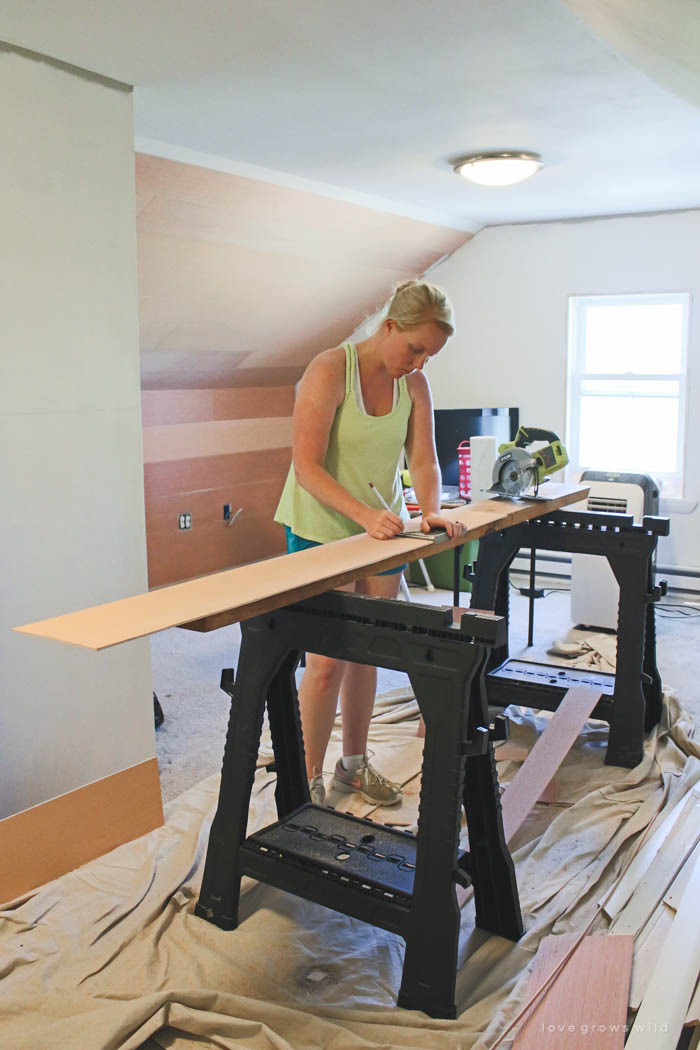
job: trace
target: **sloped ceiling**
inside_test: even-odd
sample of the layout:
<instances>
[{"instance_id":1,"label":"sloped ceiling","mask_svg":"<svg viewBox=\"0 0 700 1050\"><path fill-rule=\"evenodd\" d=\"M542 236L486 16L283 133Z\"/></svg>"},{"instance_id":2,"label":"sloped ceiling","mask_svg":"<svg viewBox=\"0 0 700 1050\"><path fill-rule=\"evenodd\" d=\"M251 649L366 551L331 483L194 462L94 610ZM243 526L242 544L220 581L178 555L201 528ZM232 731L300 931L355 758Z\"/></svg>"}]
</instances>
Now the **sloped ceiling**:
<instances>
[{"instance_id":1,"label":"sloped ceiling","mask_svg":"<svg viewBox=\"0 0 700 1050\"><path fill-rule=\"evenodd\" d=\"M136 155L137 222L142 369L143 389L281 386L296 383L309 359L323 349L337 344L383 304L394 282L419 274L467 241L470 234L310 193L146 155Z\"/></svg>"}]
</instances>

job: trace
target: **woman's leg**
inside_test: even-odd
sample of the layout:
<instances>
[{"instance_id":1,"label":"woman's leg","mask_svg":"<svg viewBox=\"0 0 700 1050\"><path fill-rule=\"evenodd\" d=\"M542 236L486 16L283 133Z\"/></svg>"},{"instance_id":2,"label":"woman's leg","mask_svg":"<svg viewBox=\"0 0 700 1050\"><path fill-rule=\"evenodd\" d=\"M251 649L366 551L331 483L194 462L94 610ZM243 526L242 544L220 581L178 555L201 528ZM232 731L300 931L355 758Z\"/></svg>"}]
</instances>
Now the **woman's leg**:
<instances>
[{"instance_id":1,"label":"woman's leg","mask_svg":"<svg viewBox=\"0 0 700 1050\"><path fill-rule=\"evenodd\" d=\"M346 667L346 662L315 654L307 653L306 668L299 688L298 695L306 760L307 777L311 780L313 776L322 772L327 746L336 716L339 689Z\"/></svg>"},{"instance_id":2,"label":"woman's leg","mask_svg":"<svg viewBox=\"0 0 700 1050\"><path fill-rule=\"evenodd\" d=\"M366 752L367 736L376 694L377 672L376 667L347 662L340 690L340 701L342 716L343 756L362 755ZM401 573L372 577L357 581L356 592L376 597L396 598L399 590Z\"/></svg>"}]
</instances>

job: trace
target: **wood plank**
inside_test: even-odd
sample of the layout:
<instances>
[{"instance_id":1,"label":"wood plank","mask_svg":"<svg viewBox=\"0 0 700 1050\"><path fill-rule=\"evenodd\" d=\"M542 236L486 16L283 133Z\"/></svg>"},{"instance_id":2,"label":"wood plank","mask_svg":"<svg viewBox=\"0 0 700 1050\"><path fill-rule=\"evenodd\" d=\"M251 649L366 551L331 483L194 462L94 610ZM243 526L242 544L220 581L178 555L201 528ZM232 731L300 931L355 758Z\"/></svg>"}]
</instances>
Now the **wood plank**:
<instances>
[{"instance_id":1,"label":"wood plank","mask_svg":"<svg viewBox=\"0 0 700 1050\"><path fill-rule=\"evenodd\" d=\"M596 1050L622 1050L625 1039L625 1027L633 944L633 938L601 935L584 937L551 985L527 1012L523 1023L513 1045L513 1050L581 1050L595 1046ZM545 937L540 944L527 991L527 999L537 994L557 966L575 943L577 934Z\"/></svg>"},{"instance_id":2,"label":"wood plank","mask_svg":"<svg viewBox=\"0 0 700 1050\"><path fill-rule=\"evenodd\" d=\"M144 463L205 457L213 455L276 448L290 447L292 439L292 418L287 416L255 419L216 420L212 421L148 427L143 429L143 441Z\"/></svg>"},{"instance_id":3,"label":"wood plank","mask_svg":"<svg viewBox=\"0 0 700 1050\"><path fill-rule=\"evenodd\" d=\"M700 911L696 905L700 895L700 861L693 870L675 919L663 945L626 1045L627 1050L675 1050L681 1032L700 968Z\"/></svg>"},{"instance_id":4,"label":"wood plank","mask_svg":"<svg viewBox=\"0 0 700 1050\"><path fill-rule=\"evenodd\" d=\"M197 389L143 390L141 395L142 407L142 422L144 427L159 425L173 425L211 420L292 416L294 402L294 386L251 388L245 390L232 388Z\"/></svg>"},{"instance_id":5,"label":"wood plank","mask_svg":"<svg viewBox=\"0 0 700 1050\"><path fill-rule=\"evenodd\" d=\"M168 460L144 465L144 482L147 501L187 491L216 488L225 481L230 488L252 481L276 481L281 488L292 460L292 445L275 449L269 449L180 460Z\"/></svg>"},{"instance_id":6,"label":"wood plank","mask_svg":"<svg viewBox=\"0 0 700 1050\"><path fill-rule=\"evenodd\" d=\"M24 633L98 650L184 624L195 630L210 630L274 609L399 565L417 560L425 554L426 541L401 538L383 541L361 534L317 547L243 566L209 576L15 628ZM538 517L585 498L587 487L550 484L547 502L483 501L499 506L499 517L494 516L494 509L467 506L443 512L445 517L466 524L465 534L441 544L440 550L445 550L534 517Z\"/></svg>"},{"instance_id":7,"label":"wood plank","mask_svg":"<svg viewBox=\"0 0 700 1050\"><path fill-rule=\"evenodd\" d=\"M497 763L524 763L531 753L531 747L516 745L507 741L494 750L494 756ZM557 802L558 796L556 780L556 775L550 781L543 790L537 801L541 804L553 804ZM511 781L505 779L499 770L499 783L504 790Z\"/></svg>"},{"instance_id":8,"label":"wood plank","mask_svg":"<svg viewBox=\"0 0 700 1050\"><path fill-rule=\"evenodd\" d=\"M526 759L514 778L507 786L501 798L502 815L506 844L510 842L535 804L542 796L584 726L600 697L600 692L585 686L578 686L568 690ZM465 888L458 886L456 891L459 908L463 908L474 892L472 886Z\"/></svg>"},{"instance_id":9,"label":"wood plank","mask_svg":"<svg viewBox=\"0 0 700 1050\"><path fill-rule=\"evenodd\" d=\"M627 904L617 915L610 928L613 933L636 935L646 923L672 884L688 857L700 840L700 797L692 791L688 798L688 804L682 812L675 826L665 842L664 849L657 856L646 874L640 881Z\"/></svg>"},{"instance_id":10,"label":"wood plank","mask_svg":"<svg viewBox=\"0 0 700 1050\"><path fill-rule=\"evenodd\" d=\"M674 920L674 911L662 902L635 939L634 956L629 1002L630 1009L638 1010L645 994L657 959Z\"/></svg>"},{"instance_id":11,"label":"wood plank","mask_svg":"<svg viewBox=\"0 0 700 1050\"><path fill-rule=\"evenodd\" d=\"M686 1015L685 1022L686 1026L700 1026L700 980L698 980Z\"/></svg>"},{"instance_id":12,"label":"wood plank","mask_svg":"<svg viewBox=\"0 0 700 1050\"><path fill-rule=\"evenodd\" d=\"M549 783L576 740L600 698L600 692L586 686L575 686L567 691L545 729L536 742L530 754L504 792L502 799L503 820L506 843L511 840Z\"/></svg>"},{"instance_id":13,"label":"wood plank","mask_svg":"<svg viewBox=\"0 0 700 1050\"><path fill-rule=\"evenodd\" d=\"M688 803L691 794L697 794L698 789L694 787L689 794L683 795L651 835L647 841L643 843L611 894L606 894L605 900L600 902L609 918L614 919L626 905L635 889L652 865L667 839L672 832Z\"/></svg>"},{"instance_id":14,"label":"wood plank","mask_svg":"<svg viewBox=\"0 0 700 1050\"><path fill-rule=\"evenodd\" d=\"M535 517L540 517L577 501L576 490L553 485L548 490L550 498L547 503L529 504L512 502L504 516L504 500L493 499L442 512L444 517L465 523L467 531L460 537L430 548L431 552L444 551ZM394 550L398 543L413 544L404 548L402 553L352 570L347 567L345 572L325 581L325 586L318 584L310 585L276 598L268 597L241 616L238 608L204 617L200 620L180 624L190 630L208 631L237 622L247 617L300 600L378 572L416 561L425 556L428 543L420 539L416 547L412 541L397 538L390 541ZM352 537L354 543L382 543L364 535ZM413 529L419 529L420 519L415 519L410 523ZM387 548L375 547L378 556ZM337 544L327 544L323 549L327 551ZM351 541L343 540L336 543L347 543Z\"/></svg>"},{"instance_id":15,"label":"wood plank","mask_svg":"<svg viewBox=\"0 0 700 1050\"><path fill-rule=\"evenodd\" d=\"M234 350L230 351L179 349L161 349L160 345L154 349L142 349L140 360L140 380L142 390L230 388L234 386L239 369L252 354L252 350Z\"/></svg>"},{"instance_id":16,"label":"wood plank","mask_svg":"<svg viewBox=\"0 0 700 1050\"><path fill-rule=\"evenodd\" d=\"M676 912L679 907L696 862L700 857L700 843L689 856L677 875L664 897L664 902Z\"/></svg>"},{"instance_id":17,"label":"wood plank","mask_svg":"<svg viewBox=\"0 0 700 1050\"><path fill-rule=\"evenodd\" d=\"M8 900L62 875L126 842L138 837L163 824L163 815L157 761L155 757L11 816L0 821L0 901Z\"/></svg>"}]
</instances>

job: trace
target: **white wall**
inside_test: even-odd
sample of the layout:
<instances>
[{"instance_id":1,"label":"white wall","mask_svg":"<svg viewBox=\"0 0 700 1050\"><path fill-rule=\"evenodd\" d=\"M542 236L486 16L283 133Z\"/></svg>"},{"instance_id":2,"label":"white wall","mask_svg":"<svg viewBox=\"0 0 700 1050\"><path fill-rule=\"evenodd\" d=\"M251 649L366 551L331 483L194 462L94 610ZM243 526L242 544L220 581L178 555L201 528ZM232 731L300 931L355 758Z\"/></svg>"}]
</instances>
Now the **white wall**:
<instances>
[{"instance_id":1,"label":"white wall","mask_svg":"<svg viewBox=\"0 0 700 1050\"><path fill-rule=\"evenodd\" d=\"M567 319L568 295L677 291L689 291L692 296L689 354L689 393L685 462L687 500L696 501L700 495L700 326L697 322L697 305L700 295L700 211L647 216L496 227L483 230L429 275L449 293L455 307L457 334L442 354L430 365L430 379L437 408L510 405L520 406L522 424L551 428L564 437L566 430ZM700 569L700 510L689 514L672 513L670 537L659 544L660 564ZM686 582L695 589L700 585L698 580Z\"/></svg>"},{"instance_id":2,"label":"white wall","mask_svg":"<svg viewBox=\"0 0 700 1050\"><path fill-rule=\"evenodd\" d=\"M146 641L97 654L13 633L10 627L147 590L140 409L131 91L6 48L0 55L0 96L3 100L0 178L0 209L3 215L0 260L0 570L2 594L0 613L0 818L154 756L154 740L149 653Z\"/></svg>"}]
</instances>

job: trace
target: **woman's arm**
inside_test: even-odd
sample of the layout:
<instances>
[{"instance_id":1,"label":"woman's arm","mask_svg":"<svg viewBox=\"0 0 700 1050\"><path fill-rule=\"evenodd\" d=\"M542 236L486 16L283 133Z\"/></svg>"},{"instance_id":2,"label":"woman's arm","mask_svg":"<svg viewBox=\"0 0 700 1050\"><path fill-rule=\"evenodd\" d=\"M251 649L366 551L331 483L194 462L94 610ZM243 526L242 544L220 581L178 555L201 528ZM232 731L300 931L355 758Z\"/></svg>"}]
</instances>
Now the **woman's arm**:
<instances>
[{"instance_id":1,"label":"woman's arm","mask_svg":"<svg viewBox=\"0 0 700 1050\"><path fill-rule=\"evenodd\" d=\"M422 529L427 532L433 527L444 528L450 537L464 533L464 526L456 522L449 521L440 516L441 489L441 477L434 440L434 421L432 399L428 381L422 371L415 371L406 378L412 403L406 442L406 450L412 482L422 514Z\"/></svg>"},{"instance_id":2,"label":"woman's arm","mask_svg":"<svg viewBox=\"0 0 700 1050\"><path fill-rule=\"evenodd\" d=\"M360 525L368 534L378 539L390 538L403 530L403 523L397 515L385 510L375 510L354 497L335 480L324 467L330 432L338 408L345 396L345 353L343 348L337 348L322 353L310 363L299 385L293 415L293 462L297 482L317 500ZM351 448L346 454L352 455Z\"/></svg>"}]
</instances>

